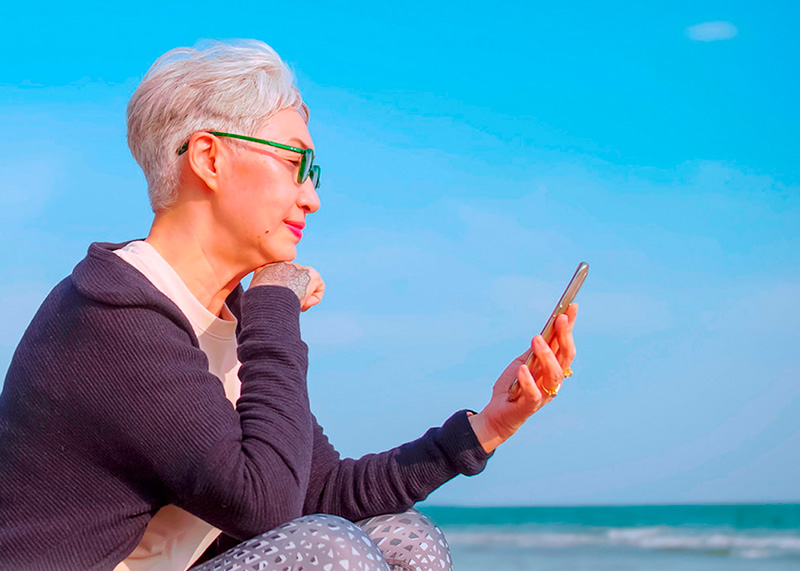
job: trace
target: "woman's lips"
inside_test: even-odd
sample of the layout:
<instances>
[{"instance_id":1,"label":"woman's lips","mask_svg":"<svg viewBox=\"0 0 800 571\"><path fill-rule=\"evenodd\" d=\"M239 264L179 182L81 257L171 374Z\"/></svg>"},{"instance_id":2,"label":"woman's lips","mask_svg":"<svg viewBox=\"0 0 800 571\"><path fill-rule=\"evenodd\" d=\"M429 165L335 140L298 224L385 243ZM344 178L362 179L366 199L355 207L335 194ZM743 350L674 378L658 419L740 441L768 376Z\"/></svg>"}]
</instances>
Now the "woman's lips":
<instances>
[{"instance_id":1,"label":"woman's lips","mask_svg":"<svg viewBox=\"0 0 800 571\"><path fill-rule=\"evenodd\" d=\"M286 225L292 233L294 233L298 240L302 238L304 225L297 224L295 223L285 222Z\"/></svg>"}]
</instances>

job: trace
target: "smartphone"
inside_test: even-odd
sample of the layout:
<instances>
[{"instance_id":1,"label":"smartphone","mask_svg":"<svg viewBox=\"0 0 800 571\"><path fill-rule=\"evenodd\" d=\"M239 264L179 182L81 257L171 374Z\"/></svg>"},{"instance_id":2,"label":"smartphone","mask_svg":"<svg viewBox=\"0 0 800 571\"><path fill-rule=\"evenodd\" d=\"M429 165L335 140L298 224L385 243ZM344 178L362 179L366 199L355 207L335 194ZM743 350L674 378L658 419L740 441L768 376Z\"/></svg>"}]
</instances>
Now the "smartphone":
<instances>
[{"instance_id":1,"label":"smartphone","mask_svg":"<svg viewBox=\"0 0 800 571\"><path fill-rule=\"evenodd\" d=\"M585 262L580 262L576 270L541 332L543 339L549 344L552 339L554 332L554 325L558 316L565 312L567 308L573 301L588 274L589 264ZM508 391L510 400L516 400L519 391L518 380L515 378ZM532 351L525 364L530 367L536 357Z\"/></svg>"}]
</instances>

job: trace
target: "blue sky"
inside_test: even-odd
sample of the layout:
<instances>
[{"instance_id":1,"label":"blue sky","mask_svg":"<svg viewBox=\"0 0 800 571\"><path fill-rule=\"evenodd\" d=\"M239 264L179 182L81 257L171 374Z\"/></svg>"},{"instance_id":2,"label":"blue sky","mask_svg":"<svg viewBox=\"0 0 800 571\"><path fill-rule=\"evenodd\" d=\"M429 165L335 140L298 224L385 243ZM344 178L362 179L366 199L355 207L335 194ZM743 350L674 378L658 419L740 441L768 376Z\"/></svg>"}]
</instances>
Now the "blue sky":
<instances>
[{"instance_id":1,"label":"blue sky","mask_svg":"<svg viewBox=\"0 0 800 571\"><path fill-rule=\"evenodd\" d=\"M495 377L539 329L579 260L593 266L579 300L577 374L554 401L499 450L482 476L454 480L431 496L430 503L498 505L800 501L800 307L800 146L798 9L786 2L506 3L497 11L482 3L356 3L333 8L331 3L139 3L123 11L107 3L6 8L0 36L0 168L0 301L8 316L0 332L0 365L5 371L16 343L47 292L70 271L92 241L118 241L145 236L151 220L144 179L125 146L125 103L150 64L166 50L205 38L257 38L273 45L294 70L312 112L310 128L323 170L322 209L310 219L297 261L318 268L329 286L323 303L303 316L303 328L312 353L309 380L313 409L340 451L350 456L380 450L414 438L458 409L483 407Z\"/></svg>"}]
</instances>

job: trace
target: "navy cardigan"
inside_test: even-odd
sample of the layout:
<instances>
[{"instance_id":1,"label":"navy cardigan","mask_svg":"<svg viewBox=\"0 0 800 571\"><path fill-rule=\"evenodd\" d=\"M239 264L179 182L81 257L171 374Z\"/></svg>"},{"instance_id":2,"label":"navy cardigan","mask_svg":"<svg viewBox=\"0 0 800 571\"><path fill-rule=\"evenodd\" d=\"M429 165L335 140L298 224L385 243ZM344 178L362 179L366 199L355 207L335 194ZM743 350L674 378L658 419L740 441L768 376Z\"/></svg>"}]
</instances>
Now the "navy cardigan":
<instances>
[{"instance_id":1,"label":"navy cardigan","mask_svg":"<svg viewBox=\"0 0 800 571\"><path fill-rule=\"evenodd\" d=\"M457 412L440 427L430 429L421 438L380 454L371 454L358 459L340 458L310 411L306 384L307 348L299 333L299 300L287 287L263 286L244 291L239 286L227 303L239 320L237 335L242 395L234 407L226 398L220 381L208 371L208 362L184 314L133 267L112 252L125 244L94 243L70 276L55 287L32 320L13 357L0 398L0 569L111 569L136 547L150 518L164 505L175 504L239 539L248 538L306 513L330 513L354 520L378 514L403 511L458 474L474 475L483 469L488 457L472 430L465 411Z\"/></svg>"}]
</instances>

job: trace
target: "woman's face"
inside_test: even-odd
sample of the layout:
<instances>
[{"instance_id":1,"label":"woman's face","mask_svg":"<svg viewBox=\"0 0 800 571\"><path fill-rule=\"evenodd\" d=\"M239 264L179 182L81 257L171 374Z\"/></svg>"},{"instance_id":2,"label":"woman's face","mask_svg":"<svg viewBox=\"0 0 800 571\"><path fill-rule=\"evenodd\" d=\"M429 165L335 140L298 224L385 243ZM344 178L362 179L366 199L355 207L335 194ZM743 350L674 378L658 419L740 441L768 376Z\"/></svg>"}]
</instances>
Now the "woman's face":
<instances>
[{"instance_id":1,"label":"woman's face","mask_svg":"<svg viewBox=\"0 0 800 571\"><path fill-rule=\"evenodd\" d=\"M229 168L220 173L220 189L216 212L231 239L230 247L237 264L242 264L250 271L267 263L293 260L296 256L296 246L302 237L307 215L319 209L319 198L310 177L302 184L297 182L301 154L258 143L235 141L241 151L230 155ZM295 109L285 109L274 115L255 136L262 139L302 148L314 148L303 117Z\"/></svg>"}]
</instances>

